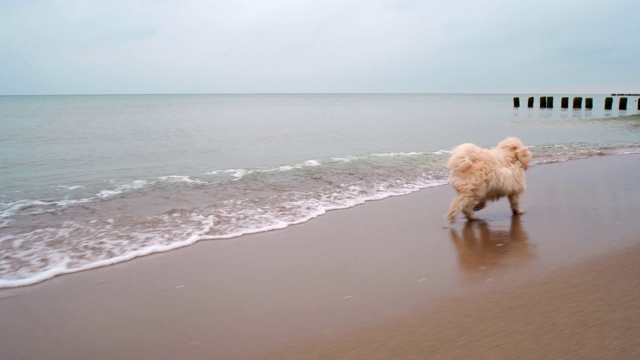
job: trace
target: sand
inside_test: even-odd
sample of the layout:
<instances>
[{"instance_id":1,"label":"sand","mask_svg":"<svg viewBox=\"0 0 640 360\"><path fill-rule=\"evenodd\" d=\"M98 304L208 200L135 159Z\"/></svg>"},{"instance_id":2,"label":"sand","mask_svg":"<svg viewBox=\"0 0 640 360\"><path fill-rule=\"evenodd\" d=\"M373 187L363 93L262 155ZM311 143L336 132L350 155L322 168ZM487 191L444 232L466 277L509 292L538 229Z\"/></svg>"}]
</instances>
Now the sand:
<instances>
[{"instance_id":1,"label":"sand","mask_svg":"<svg viewBox=\"0 0 640 360\"><path fill-rule=\"evenodd\" d=\"M535 167L528 172L529 188L522 201L526 214L512 218L506 201L496 202L477 214L485 220L467 224L461 220L451 228L443 228L443 216L454 193L448 186L428 189L409 195L372 202L348 210L334 211L309 222L282 230L221 241L208 241L171 252L149 256L113 266L62 276L28 287L0 290L0 351L3 359L384 359L606 358L621 359L640 357L640 155L595 158Z\"/></svg>"},{"instance_id":2,"label":"sand","mask_svg":"<svg viewBox=\"0 0 640 360\"><path fill-rule=\"evenodd\" d=\"M483 293L474 292L438 301L425 308L375 326L366 327L340 336L281 349L263 358L268 359L546 359L640 359L640 278L640 247L557 271L540 278L515 286L490 287Z\"/></svg>"}]
</instances>

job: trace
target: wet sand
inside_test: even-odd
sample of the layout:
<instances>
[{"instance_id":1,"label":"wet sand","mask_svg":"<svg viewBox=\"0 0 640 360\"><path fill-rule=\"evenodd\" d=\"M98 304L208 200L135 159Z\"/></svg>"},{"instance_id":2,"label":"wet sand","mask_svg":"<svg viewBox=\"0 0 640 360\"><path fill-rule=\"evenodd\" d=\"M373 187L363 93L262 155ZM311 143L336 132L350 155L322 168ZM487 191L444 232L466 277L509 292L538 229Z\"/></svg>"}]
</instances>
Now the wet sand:
<instances>
[{"instance_id":1,"label":"wet sand","mask_svg":"<svg viewBox=\"0 0 640 360\"><path fill-rule=\"evenodd\" d=\"M461 219L452 228L443 228L443 217L454 192L445 186L330 213L309 222L286 229L223 241L210 241L104 268L59 277L29 287L0 290L0 348L3 359L249 359L273 358L309 359L318 358L346 359L571 358L639 358L640 352L640 155L595 158L535 167L528 172L528 190L522 202L527 214L512 218L506 201L496 202L477 214L485 220L466 224Z\"/></svg>"},{"instance_id":2,"label":"wet sand","mask_svg":"<svg viewBox=\"0 0 640 360\"><path fill-rule=\"evenodd\" d=\"M356 330L340 336L281 349L263 358L270 359L548 359L640 359L640 247L635 247L615 254L562 269L518 285L487 287L483 292L473 292L437 301L421 309L378 325Z\"/></svg>"}]
</instances>

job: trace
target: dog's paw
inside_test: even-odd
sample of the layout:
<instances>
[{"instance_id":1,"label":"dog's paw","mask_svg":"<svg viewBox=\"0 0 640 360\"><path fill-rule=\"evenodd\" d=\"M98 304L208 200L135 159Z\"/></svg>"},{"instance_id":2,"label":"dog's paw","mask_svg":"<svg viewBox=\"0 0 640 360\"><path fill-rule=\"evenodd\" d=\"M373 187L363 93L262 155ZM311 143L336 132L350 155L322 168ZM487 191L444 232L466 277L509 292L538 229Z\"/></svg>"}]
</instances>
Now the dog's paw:
<instances>
[{"instance_id":1,"label":"dog's paw","mask_svg":"<svg viewBox=\"0 0 640 360\"><path fill-rule=\"evenodd\" d=\"M513 215L520 215L525 213L525 211L521 209L514 209L516 210L512 210Z\"/></svg>"}]
</instances>

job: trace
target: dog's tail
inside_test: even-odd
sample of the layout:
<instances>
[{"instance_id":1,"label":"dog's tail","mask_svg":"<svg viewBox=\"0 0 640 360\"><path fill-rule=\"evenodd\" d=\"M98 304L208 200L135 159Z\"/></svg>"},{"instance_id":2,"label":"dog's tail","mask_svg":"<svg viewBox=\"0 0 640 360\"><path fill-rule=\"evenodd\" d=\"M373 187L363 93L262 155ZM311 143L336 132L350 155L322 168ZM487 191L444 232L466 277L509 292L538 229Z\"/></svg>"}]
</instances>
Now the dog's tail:
<instances>
[{"instance_id":1,"label":"dog's tail","mask_svg":"<svg viewBox=\"0 0 640 360\"><path fill-rule=\"evenodd\" d=\"M448 212L446 216L448 220L449 224L453 224L458 214L462 213L465 209L469 207L473 200L473 199L469 197L462 194L457 194L452 201Z\"/></svg>"},{"instance_id":2,"label":"dog's tail","mask_svg":"<svg viewBox=\"0 0 640 360\"><path fill-rule=\"evenodd\" d=\"M468 170L474 163L478 157L481 149L477 146L473 144L469 143L465 143L456 147L452 150L452 154L449 159L447 164L450 169L454 172L464 172Z\"/></svg>"}]
</instances>

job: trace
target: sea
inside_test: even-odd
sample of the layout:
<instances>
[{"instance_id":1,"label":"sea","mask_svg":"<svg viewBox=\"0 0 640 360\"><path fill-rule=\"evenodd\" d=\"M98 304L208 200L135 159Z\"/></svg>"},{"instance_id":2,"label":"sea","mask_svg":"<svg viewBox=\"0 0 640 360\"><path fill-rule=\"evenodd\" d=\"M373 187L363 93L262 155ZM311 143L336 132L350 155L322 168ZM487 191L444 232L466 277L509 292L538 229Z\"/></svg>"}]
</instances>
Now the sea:
<instances>
[{"instance_id":1,"label":"sea","mask_svg":"<svg viewBox=\"0 0 640 360\"><path fill-rule=\"evenodd\" d=\"M169 251L203 241L257 241L242 235L274 230L309 221L331 210L349 208L369 201L407 194L448 183L446 163L452 147L468 141L489 148L508 136L518 136L532 150L534 166L595 156L640 153L640 115L636 98L629 98L628 110L617 110L617 97L612 110L604 110L604 94L555 95L555 108L537 108L540 94L225 94L221 95L146 95L0 96L0 288L30 285L60 275L119 263L142 256ZM594 109L560 109L560 96L593 97ZM536 96L535 108L526 107L526 97ZM519 96L523 106L514 109L513 96Z\"/></svg>"}]
</instances>

